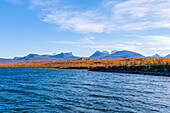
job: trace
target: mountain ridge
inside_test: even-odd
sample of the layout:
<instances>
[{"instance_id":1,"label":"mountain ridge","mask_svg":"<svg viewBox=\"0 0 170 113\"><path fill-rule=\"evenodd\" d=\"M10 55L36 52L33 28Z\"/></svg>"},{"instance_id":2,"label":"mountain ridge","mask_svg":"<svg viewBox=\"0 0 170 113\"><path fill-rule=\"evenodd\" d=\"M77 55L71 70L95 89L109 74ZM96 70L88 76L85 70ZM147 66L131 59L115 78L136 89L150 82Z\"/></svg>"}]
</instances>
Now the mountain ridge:
<instances>
[{"instance_id":1,"label":"mountain ridge","mask_svg":"<svg viewBox=\"0 0 170 113\"><path fill-rule=\"evenodd\" d=\"M74 56L72 52L62 52L60 53L51 55L45 54L46 55L32 54L34 53L21 57L15 57L12 59L10 59L0 58L0 63L8 63L24 61L31 60L52 60L56 61L63 60L68 60L81 59L86 57L84 57ZM86 58L93 59L109 59L120 58L137 57L146 57L141 54L140 53L126 50L119 51L115 50L109 51L110 50L107 50L103 51L96 51L90 56ZM150 56L153 57L162 57L158 54L154 54L156 55ZM166 57L170 57L170 54L166 56Z\"/></svg>"}]
</instances>

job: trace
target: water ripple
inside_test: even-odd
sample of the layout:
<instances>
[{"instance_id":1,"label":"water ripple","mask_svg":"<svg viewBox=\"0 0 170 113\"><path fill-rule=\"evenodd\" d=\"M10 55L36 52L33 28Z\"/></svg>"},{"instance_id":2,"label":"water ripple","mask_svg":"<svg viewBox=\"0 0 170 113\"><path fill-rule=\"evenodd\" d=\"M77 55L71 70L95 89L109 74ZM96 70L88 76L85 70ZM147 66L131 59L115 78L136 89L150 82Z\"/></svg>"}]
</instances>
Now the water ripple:
<instances>
[{"instance_id":1,"label":"water ripple","mask_svg":"<svg viewBox=\"0 0 170 113\"><path fill-rule=\"evenodd\" d=\"M145 112L146 113L154 112L161 113L159 112L168 113L170 110L170 77L153 76L143 75L112 73L96 72L92 72L85 70L80 70L40 69L25 69L19 68L15 69L11 68L0 68L0 112L33 112L37 113L41 112L64 113L82 112L93 113L98 113L105 112L109 113L118 112L141 113Z\"/></svg>"}]
</instances>

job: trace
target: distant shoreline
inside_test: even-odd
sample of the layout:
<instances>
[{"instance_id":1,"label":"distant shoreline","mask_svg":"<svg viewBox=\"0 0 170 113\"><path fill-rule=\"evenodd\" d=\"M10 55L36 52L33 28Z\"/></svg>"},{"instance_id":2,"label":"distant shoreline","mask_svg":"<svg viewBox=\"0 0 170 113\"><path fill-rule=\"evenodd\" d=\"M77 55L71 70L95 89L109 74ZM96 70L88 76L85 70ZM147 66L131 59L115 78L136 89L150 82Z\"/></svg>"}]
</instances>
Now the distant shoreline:
<instances>
[{"instance_id":1,"label":"distant shoreline","mask_svg":"<svg viewBox=\"0 0 170 113\"><path fill-rule=\"evenodd\" d=\"M89 69L88 70L88 71L101 72L108 72L117 73L121 73L134 74L138 74L149 75L162 76L166 76L170 77L170 73L158 72L149 72L135 71L127 71L113 70L96 70L92 68L91 68ZM86 68L62 68L65 69L88 69ZM54 68L53 67L53 69L54 69Z\"/></svg>"},{"instance_id":2,"label":"distant shoreline","mask_svg":"<svg viewBox=\"0 0 170 113\"><path fill-rule=\"evenodd\" d=\"M98 69L89 69L89 71L100 72L107 72L120 73L134 74L138 74L149 75L162 76L166 76L170 77L170 73L158 72L149 72L135 71L127 71L113 70L104 70L100 69L102 70Z\"/></svg>"}]
</instances>

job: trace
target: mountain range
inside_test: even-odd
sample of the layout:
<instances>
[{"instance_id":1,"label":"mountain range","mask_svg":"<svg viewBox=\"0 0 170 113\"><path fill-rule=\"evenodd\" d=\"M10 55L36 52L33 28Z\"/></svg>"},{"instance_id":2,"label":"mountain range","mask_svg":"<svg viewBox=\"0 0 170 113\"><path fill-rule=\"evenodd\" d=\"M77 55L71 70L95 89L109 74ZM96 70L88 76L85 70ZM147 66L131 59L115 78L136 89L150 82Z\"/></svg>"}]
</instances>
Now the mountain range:
<instances>
[{"instance_id":1,"label":"mountain range","mask_svg":"<svg viewBox=\"0 0 170 113\"><path fill-rule=\"evenodd\" d=\"M74 56L71 52L63 53L63 52L58 54L52 55L46 55L30 54L26 55L28 56L20 57L16 57L12 59L8 59L0 58L0 63L8 63L17 62L31 60L52 60L56 61L61 60L68 60L79 59L83 57ZM136 57L146 57L141 54L136 52L124 50L120 51L115 50L111 51L97 51L93 53L90 57L87 58L92 59L108 59L119 58ZM150 56L153 57L162 57L158 54L154 54L156 55ZM166 56L166 57L170 57L170 54Z\"/></svg>"},{"instance_id":2,"label":"mountain range","mask_svg":"<svg viewBox=\"0 0 170 113\"><path fill-rule=\"evenodd\" d=\"M109 53L106 52L104 51L105 52L97 51L92 55L88 58L95 59L106 59L119 58L134 57L145 57L143 55L135 52L124 50L122 51L117 51Z\"/></svg>"}]
</instances>

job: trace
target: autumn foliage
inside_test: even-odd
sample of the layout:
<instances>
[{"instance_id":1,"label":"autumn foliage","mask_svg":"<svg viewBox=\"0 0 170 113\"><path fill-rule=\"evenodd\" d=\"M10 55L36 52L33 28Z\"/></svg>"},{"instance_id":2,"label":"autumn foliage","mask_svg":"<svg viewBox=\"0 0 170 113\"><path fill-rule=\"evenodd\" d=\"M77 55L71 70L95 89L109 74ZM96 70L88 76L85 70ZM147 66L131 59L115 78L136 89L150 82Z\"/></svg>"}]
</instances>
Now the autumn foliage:
<instances>
[{"instance_id":1,"label":"autumn foliage","mask_svg":"<svg viewBox=\"0 0 170 113\"><path fill-rule=\"evenodd\" d=\"M128 67L135 66L145 66L149 68L153 67L151 66L166 65L170 65L170 58L163 57L159 58L143 57L138 57L134 58L134 57L132 58L127 58L109 59L96 60L94 59L78 59L74 60L56 61L47 61L35 60L25 61L14 63L10 63L0 64L0 67L12 67L16 68L20 67L25 68L75 68L88 69L94 67L107 67L105 68L111 67L115 67L124 66Z\"/></svg>"}]
</instances>

